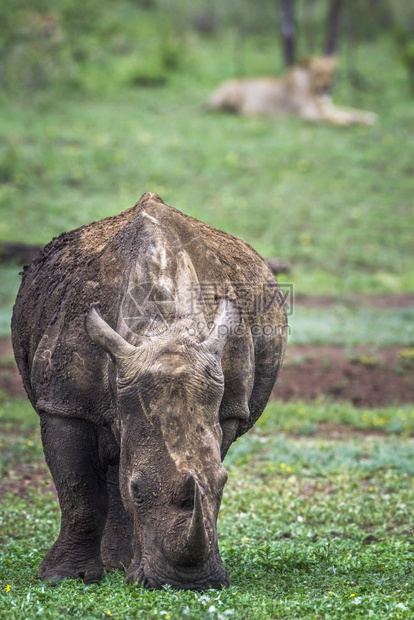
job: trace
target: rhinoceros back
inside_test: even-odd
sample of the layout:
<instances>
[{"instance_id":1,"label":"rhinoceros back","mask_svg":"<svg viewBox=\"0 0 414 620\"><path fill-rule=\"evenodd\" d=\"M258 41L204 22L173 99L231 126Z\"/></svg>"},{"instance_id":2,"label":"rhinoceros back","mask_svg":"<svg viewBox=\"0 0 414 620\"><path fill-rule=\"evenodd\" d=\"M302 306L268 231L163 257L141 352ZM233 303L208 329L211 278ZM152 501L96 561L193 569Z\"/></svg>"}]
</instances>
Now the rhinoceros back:
<instances>
[{"instance_id":1,"label":"rhinoceros back","mask_svg":"<svg viewBox=\"0 0 414 620\"><path fill-rule=\"evenodd\" d=\"M49 243L25 271L13 312L12 333L15 355L25 388L35 409L59 415L81 417L102 424L109 423L113 413L113 367L107 355L92 342L84 328L85 311L91 302L99 301L106 321L135 345L148 327L153 306L147 304L147 288L156 287L163 303L161 313L163 321L174 321L174 310L169 314L169 306L177 297L177 283L187 268L188 294L192 295L191 286L195 283L213 284L216 295L226 283L255 283L259 286L275 282L264 261L247 244L233 236L215 229L168 206L156 194L144 194L135 206L120 214L63 234ZM261 372L263 385L259 395L265 403L274 383L283 355L285 335L281 335L271 341L254 338L256 373ZM286 317L280 302L259 311L253 322L286 325ZM203 302L203 311L207 318L214 316L215 301L207 296ZM254 314L257 300L253 300L249 312ZM243 432L256 420L252 419L244 428Z\"/></svg>"}]
</instances>

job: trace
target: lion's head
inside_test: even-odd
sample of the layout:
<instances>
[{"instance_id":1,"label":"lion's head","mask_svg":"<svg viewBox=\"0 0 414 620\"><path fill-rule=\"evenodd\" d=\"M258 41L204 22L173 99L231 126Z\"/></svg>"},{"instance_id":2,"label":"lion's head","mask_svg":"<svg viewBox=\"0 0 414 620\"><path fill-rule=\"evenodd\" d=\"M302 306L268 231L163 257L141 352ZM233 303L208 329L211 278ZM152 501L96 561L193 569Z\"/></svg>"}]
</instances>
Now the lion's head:
<instances>
[{"instance_id":1,"label":"lion's head","mask_svg":"<svg viewBox=\"0 0 414 620\"><path fill-rule=\"evenodd\" d=\"M328 56L324 57L312 58L305 61L300 65L308 70L310 78L310 89L313 94L318 95L329 94L333 85L337 63L337 59L332 56Z\"/></svg>"}]
</instances>

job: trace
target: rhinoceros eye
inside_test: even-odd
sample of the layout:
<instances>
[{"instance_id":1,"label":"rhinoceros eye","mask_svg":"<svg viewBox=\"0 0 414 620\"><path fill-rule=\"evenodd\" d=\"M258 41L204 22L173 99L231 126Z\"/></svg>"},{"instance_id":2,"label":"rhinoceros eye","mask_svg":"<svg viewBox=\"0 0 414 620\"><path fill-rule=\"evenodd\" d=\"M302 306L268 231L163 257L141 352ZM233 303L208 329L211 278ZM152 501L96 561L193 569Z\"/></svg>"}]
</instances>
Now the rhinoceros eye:
<instances>
[{"instance_id":1,"label":"rhinoceros eye","mask_svg":"<svg viewBox=\"0 0 414 620\"><path fill-rule=\"evenodd\" d=\"M157 498L158 494L153 484L147 479L139 477L132 480L130 484L131 495L135 505L139 508L142 507L149 506L152 501Z\"/></svg>"}]
</instances>

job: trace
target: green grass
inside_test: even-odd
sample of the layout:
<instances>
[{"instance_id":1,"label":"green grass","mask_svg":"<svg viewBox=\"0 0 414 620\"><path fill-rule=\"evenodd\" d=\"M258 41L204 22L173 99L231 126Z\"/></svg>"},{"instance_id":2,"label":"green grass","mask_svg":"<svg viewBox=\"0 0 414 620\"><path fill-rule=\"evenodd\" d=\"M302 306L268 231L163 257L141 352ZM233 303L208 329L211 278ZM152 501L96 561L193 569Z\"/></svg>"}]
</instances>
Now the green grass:
<instances>
[{"instance_id":1,"label":"green grass","mask_svg":"<svg viewBox=\"0 0 414 620\"><path fill-rule=\"evenodd\" d=\"M326 400L321 400L313 403L291 402L286 403L274 401L270 401L255 427L261 434L270 435L276 431L307 435L317 434L319 424L328 422L347 427L351 434L354 429L366 431L372 431L379 430L394 434L414 435L414 405L411 404L380 408L358 408L349 403L342 403Z\"/></svg>"},{"instance_id":2,"label":"green grass","mask_svg":"<svg viewBox=\"0 0 414 620\"><path fill-rule=\"evenodd\" d=\"M146 591L126 584L123 572L108 573L100 583L87 586L80 580L66 580L56 587L47 586L36 579L35 574L40 561L59 531L59 513L57 503L41 478L36 488L29 488L24 496L7 493L0 514L0 537L4 544L0 562L1 604L0 617L13 619L41 617L47 619L74 617L96 619L106 618L221 619L268 620L278 618L410 618L414 612L413 549L412 513L414 506L412 479L414 472L413 440L406 433L414 428L413 412L407 407L366 412L345 405L318 403L312 405L271 403L256 428L233 446L225 462L229 474L219 519L220 550L232 579L231 587L222 591L190 592L172 590ZM1 456L2 472L13 480L28 467L44 471L36 415L25 401L4 402L0 409L1 442L7 447ZM348 426L348 432L340 441L315 434L292 439L288 433L325 420ZM391 421L399 417L408 427L399 434L383 422L384 436L358 434L358 429L378 429L378 417Z\"/></svg>"},{"instance_id":3,"label":"green grass","mask_svg":"<svg viewBox=\"0 0 414 620\"><path fill-rule=\"evenodd\" d=\"M388 347L396 344L409 346L414 343L414 308L396 308L385 310L367 309L356 305L352 307L341 304L326 308L301 308L300 304L295 308L293 316L289 318L290 334L289 342L296 345L309 344L349 346L364 344L375 345L379 347Z\"/></svg>"},{"instance_id":4,"label":"green grass","mask_svg":"<svg viewBox=\"0 0 414 620\"><path fill-rule=\"evenodd\" d=\"M378 111L380 121L372 128L340 128L308 124L297 119L248 119L221 114L206 114L202 107L210 91L231 71L221 59L232 51L233 39L224 35L218 46L216 39L188 40L184 65L160 88L133 88L116 82L121 66L102 67L99 96L93 88L88 96L77 91L63 95L51 89L32 99L29 106L2 98L0 172L3 183L0 194L0 238L43 244L62 231L120 211L133 204L144 191L154 191L181 210L244 238L265 256L280 256L292 262L292 275L297 291L342 294L356 291L375 292L401 292L414 290L411 242L414 144L405 138L414 127L413 107L405 85L405 76L387 39L363 46L360 70L370 79L370 89L356 92L340 79L336 100ZM246 72L271 72L268 44L262 48L252 39L248 48ZM107 71L114 71L115 88L105 89Z\"/></svg>"},{"instance_id":5,"label":"green grass","mask_svg":"<svg viewBox=\"0 0 414 620\"><path fill-rule=\"evenodd\" d=\"M209 93L231 70L220 61L223 54L231 52L232 38L222 35L221 44L209 39L191 39L183 66L172 74L163 88L133 88L117 81L123 60L113 58L115 87L98 92L105 85L104 72L88 96L77 90L64 95L52 89L31 98L31 105L1 98L0 135L0 239L43 245L62 231L116 213L132 205L144 191L154 191L179 209L244 238L266 257L278 256L291 262L292 272L280 278L294 283L296 293L317 293L346 297L355 293L400 293L414 291L413 258L411 238L414 185L411 162L414 156L413 142L405 139L414 126L412 103L390 42L384 39L364 46L360 70L370 78L370 89L355 92L342 77L338 84L336 100L378 111L381 120L372 128L339 128L308 124L296 119L248 119L221 114L208 114L201 108ZM377 314L362 310L356 317L347 309L325 311L322 323L317 312L307 309L292 318L293 338L295 342L371 342L412 344L411 314L394 312ZM11 305L19 284L18 267L2 267L0 274L0 335L8 334ZM246 73L270 72L269 47L251 39L246 50ZM379 57L383 71L377 71Z\"/></svg>"}]
</instances>

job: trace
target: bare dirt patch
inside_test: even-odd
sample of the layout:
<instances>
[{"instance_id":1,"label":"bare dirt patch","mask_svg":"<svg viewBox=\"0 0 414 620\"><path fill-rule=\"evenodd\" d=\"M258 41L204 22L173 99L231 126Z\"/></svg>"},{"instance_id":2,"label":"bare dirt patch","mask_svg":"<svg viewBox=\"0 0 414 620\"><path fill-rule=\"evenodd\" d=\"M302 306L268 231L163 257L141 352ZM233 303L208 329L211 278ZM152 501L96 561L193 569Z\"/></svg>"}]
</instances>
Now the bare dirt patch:
<instances>
[{"instance_id":1,"label":"bare dirt patch","mask_svg":"<svg viewBox=\"0 0 414 620\"><path fill-rule=\"evenodd\" d=\"M277 383L271 397L287 401L292 400L311 401L326 395L335 400L351 401L355 406L368 407L378 407L401 403L414 402L414 367L402 368L399 353L401 347L375 350L374 354L368 347L353 348L352 354L340 347L305 345L305 346L290 346Z\"/></svg>"}]
</instances>

